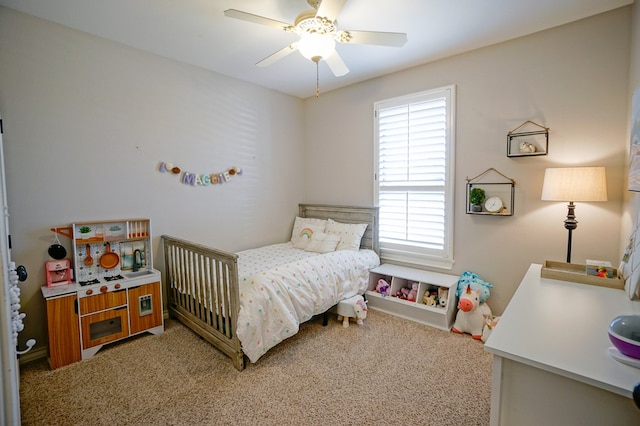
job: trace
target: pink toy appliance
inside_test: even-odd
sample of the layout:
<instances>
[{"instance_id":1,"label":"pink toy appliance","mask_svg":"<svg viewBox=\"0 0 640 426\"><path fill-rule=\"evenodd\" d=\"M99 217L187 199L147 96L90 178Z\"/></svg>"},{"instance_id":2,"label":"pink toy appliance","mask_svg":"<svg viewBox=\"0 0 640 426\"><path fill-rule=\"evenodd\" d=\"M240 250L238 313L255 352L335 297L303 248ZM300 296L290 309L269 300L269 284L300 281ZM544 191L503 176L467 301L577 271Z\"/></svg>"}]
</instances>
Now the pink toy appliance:
<instances>
[{"instance_id":1,"label":"pink toy appliance","mask_svg":"<svg viewBox=\"0 0 640 426\"><path fill-rule=\"evenodd\" d=\"M62 259L64 260L49 261L45 264L47 283L47 287L52 287L61 285L72 284L72 271L69 259Z\"/></svg>"}]
</instances>

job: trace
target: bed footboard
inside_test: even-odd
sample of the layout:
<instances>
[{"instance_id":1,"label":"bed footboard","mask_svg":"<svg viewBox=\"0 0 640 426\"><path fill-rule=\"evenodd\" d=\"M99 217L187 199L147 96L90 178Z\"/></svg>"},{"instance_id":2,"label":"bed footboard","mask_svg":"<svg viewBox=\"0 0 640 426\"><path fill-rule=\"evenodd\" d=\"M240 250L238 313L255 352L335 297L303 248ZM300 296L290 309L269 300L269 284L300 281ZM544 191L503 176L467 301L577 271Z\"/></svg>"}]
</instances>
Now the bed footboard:
<instances>
[{"instance_id":1,"label":"bed footboard","mask_svg":"<svg viewBox=\"0 0 640 426\"><path fill-rule=\"evenodd\" d=\"M170 315L178 320L231 358L235 367L240 371L245 368L245 358L241 348L241 344L236 334L237 319L240 305L239 300L237 255L190 242L163 234L162 238L165 258L165 280L167 284L168 306Z\"/></svg>"}]
</instances>

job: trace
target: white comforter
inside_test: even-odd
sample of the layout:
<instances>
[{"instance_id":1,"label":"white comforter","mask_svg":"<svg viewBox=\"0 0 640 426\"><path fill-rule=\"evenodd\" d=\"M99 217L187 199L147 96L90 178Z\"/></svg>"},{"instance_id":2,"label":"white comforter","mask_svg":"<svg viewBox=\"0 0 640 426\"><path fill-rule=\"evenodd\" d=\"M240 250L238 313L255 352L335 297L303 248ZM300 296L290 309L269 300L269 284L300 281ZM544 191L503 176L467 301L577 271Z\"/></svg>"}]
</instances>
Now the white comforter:
<instances>
[{"instance_id":1,"label":"white comforter","mask_svg":"<svg viewBox=\"0 0 640 426\"><path fill-rule=\"evenodd\" d=\"M237 335L242 343L243 351L253 363L271 348L283 340L296 334L301 323L307 321L313 316L324 312L343 299L366 291L368 284L368 270L379 265L380 259L373 250L363 250L357 251L341 250L324 254L319 254L293 248L292 243L283 243L240 252L238 262L239 273L240 305L237 329Z\"/></svg>"}]
</instances>

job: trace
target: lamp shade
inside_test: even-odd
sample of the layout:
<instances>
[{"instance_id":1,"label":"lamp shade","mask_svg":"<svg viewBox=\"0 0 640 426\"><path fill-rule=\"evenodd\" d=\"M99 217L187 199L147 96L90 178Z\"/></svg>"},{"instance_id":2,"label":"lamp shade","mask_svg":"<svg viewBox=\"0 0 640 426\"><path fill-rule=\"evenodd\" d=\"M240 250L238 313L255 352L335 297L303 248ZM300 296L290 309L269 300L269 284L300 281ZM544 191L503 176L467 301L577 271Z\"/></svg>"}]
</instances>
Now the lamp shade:
<instances>
[{"instance_id":1,"label":"lamp shade","mask_svg":"<svg viewBox=\"0 0 640 426\"><path fill-rule=\"evenodd\" d=\"M607 195L605 167L574 167L570 168L549 168L545 170L544 180L541 199L545 201L565 201L569 202L578 201L590 202L603 201L607 201Z\"/></svg>"}]
</instances>

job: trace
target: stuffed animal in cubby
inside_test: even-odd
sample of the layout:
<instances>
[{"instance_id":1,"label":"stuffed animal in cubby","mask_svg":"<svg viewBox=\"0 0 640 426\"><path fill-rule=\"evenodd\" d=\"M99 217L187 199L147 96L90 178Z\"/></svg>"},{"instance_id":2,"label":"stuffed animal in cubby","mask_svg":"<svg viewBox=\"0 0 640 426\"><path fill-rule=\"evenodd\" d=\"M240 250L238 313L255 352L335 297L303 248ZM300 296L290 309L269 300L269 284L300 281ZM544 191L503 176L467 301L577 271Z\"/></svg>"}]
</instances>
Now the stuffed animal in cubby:
<instances>
[{"instance_id":1,"label":"stuffed animal in cubby","mask_svg":"<svg viewBox=\"0 0 640 426\"><path fill-rule=\"evenodd\" d=\"M390 290L390 286L388 282L387 281L383 279L379 279L377 284L376 287L376 292L377 292L383 295L389 295Z\"/></svg>"},{"instance_id":2,"label":"stuffed animal in cubby","mask_svg":"<svg viewBox=\"0 0 640 426\"><path fill-rule=\"evenodd\" d=\"M423 296L422 302L421 303L426 305L429 306L435 306L437 302L436 297L437 299L437 296L435 292L431 292L427 291Z\"/></svg>"},{"instance_id":3,"label":"stuffed animal in cubby","mask_svg":"<svg viewBox=\"0 0 640 426\"><path fill-rule=\"evenodd\" d=\"M418 283L413 283L411 289L408 294L407 296L407 300L413 302L415 302L417 297L418 289Z\"/></svg>"},{"instance_id":4,"label":"stuffed animal in cubby","mask_svg":"<svg viewBox=\"0 0 640 426\"><path fill-rule=\"evenodd\" d=\"M458 303L458 311L456 315L456 319L452 328L453 332L462 334L463 333L471 334L474 339L481 340L486 318L491 317L491 311L487 304L480 302L480 292L477 290L472 290L471 285L467 285L466 291L461 294Z\"/></svg>"},{"instance_id":5,"label":"stuffed animal in cubby","mask_svg":"<svg viewBox=\"0 0 640 426\"><path fill-rule=\"evenodd\" d=\"M437 306L441 308L446 308L447 302L448 301L449 289L445 287L439 287L438 290L438 301Z\"/></svg>"},{"instance_id":6,"label":"stuffed animal in cubby","mask_svg":"<svg viewBox=\"0 0 640 426\"><path fill-rule=\"evenodd\" d=\"M410 290L411 289L407 287L403 287L403 288L398 289L394 295L393 296L398 298L400 299L407 300Z\"/></svg>"}]
</instances>

